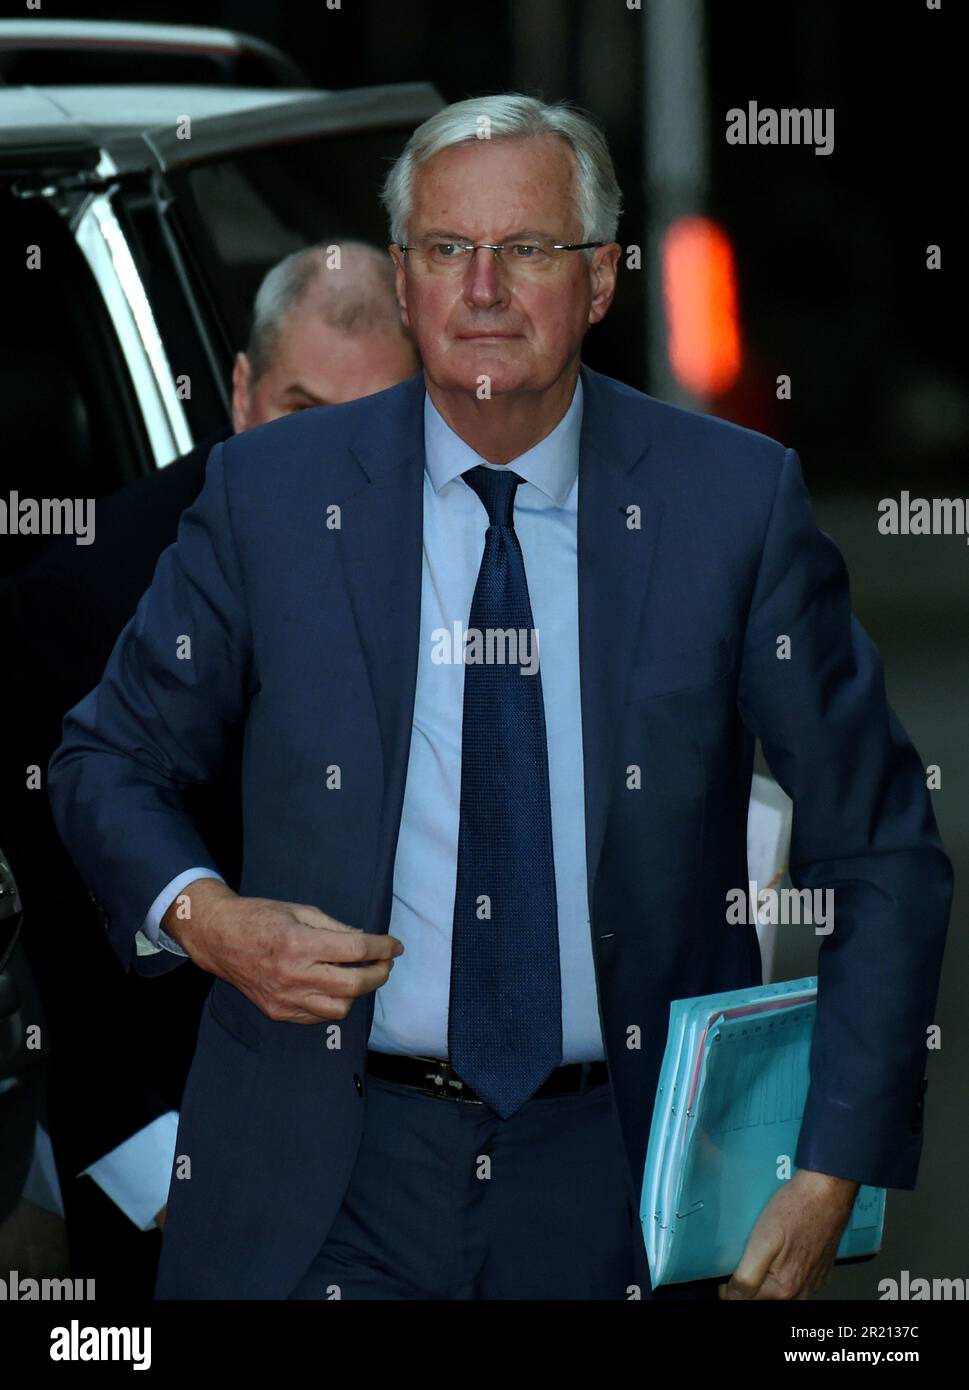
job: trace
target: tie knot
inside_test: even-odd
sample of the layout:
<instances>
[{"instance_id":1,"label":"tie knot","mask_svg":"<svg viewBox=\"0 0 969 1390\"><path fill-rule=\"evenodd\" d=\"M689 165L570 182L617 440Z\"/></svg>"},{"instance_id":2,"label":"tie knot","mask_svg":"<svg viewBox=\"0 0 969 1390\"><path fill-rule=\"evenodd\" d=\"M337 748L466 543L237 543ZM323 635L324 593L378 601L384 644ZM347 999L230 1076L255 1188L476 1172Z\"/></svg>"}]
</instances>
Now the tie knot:
<instances>
[{"instance_id":1,"label":"tie knot","mask_svg":"<svg viewBox=\"0 0 969 1390\"><path fill-rule=\"evenodd\" d=\"M461 474L465 481L477 494L487 510L490 525L513 527L513 510L515 493L519 484L524 480L506 466L501 469L489 468L479 465Z\"/></svg>"}]
</instances>

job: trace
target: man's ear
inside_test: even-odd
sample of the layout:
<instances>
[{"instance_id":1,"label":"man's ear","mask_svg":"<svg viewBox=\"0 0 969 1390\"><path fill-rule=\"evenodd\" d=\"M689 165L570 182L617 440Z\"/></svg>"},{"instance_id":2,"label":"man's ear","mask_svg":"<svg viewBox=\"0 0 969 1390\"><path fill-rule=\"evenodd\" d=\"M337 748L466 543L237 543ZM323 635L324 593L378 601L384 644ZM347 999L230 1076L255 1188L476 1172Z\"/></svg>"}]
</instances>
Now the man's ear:
<instances>
[{"instance_id":1,"label":"man's ear","mask_svg":"<svg viewBox=\"0 0 969 1390\"><path fill-rule=\"evenodd\" d=\"M390 254L395 263L396 271L396 294L400 311L401 321L405 328L410 329L411 325L408 317L406 301L406 280L404 266L404 255L397 246L392 244L389 248Z\"/></svg>"},{"instance_id":2,"label":"man's ear","mask_svg":"<svg viewBox=\"0 0 969 1390\"><path fill-rule=\"evenodd\" d=\"M246 353L238 352L235 358L232 376L232 423L234 432L239 433L247 429L250 412L250 394L251 366Z\"/></svg>"},{"instance_id":3,"label":"man's ear","mask_svg":"<svg viewBox=\"0 0 969 1390\"><path fill-rule=\"evenodd\" d=\"M610 243L595 252L592 264L592 274L593 292L588 321L590 325L597 323L605 316L612 302L616 289L622 246L617 243Z\"/></svg>"}]
</instances>

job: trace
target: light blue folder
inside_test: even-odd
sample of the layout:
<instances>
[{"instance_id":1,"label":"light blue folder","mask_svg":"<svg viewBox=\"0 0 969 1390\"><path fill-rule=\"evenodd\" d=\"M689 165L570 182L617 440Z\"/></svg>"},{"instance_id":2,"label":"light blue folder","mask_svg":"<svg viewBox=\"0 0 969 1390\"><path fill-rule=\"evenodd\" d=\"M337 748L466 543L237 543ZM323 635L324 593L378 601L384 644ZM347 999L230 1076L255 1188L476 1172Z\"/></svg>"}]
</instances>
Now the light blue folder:
<instances>
[{"instance_id":1,"label":"light blue folder","mask_svg":"<svg viewBox=\"0 0 969 1390\"><path fill-rule=\"evenodd\" d=\"M704 1278L729 1278L739 1263L749 1234L765 1204L794 1171L794 1156L809 1084L808 1062L817 1001L817 977L675 1001L671 1004L668 1039L657 1088L642 1189L640 1215L653 1287ZM836 1254L839 1259L873 1254L880 1248L884 1222L886 1189L862 1186Z\"/></svg>"}]
</instances>

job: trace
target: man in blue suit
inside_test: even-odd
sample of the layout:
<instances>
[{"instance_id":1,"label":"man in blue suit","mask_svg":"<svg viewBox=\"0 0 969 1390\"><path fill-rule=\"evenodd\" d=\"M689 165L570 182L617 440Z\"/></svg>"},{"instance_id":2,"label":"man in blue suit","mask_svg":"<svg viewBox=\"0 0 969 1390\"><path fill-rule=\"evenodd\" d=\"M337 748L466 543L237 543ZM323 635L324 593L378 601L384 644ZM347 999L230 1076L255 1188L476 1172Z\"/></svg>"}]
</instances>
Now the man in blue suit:
<instances>
[{"instance_id":1,"label":"man in blue suit","mask_svg":"<svg viewBox=\"0 0 969 1390\"><path fill-rule=\"evenodd\" d=\"M747 887L745 831L755 736L795 807L790 872L798 888L834 890L835 928L822 942L811 1083L792 1176L762 1212L726 1297L807 1297L826 1277L860 1183L912 1188L920 1158L925 1031L933 1018L952 883L917 756L885 699L880 658L851 613L844 562L814 521L795 452L761 435L656 401L581 364L583 334L606 314L616 287L620 194L603 136L580 112L508 94L455 103L417 129L385 183L401 311L425 362L422 374L370 398L264 426L215 446L202 490L111 657L100 685L70 713L49 773L57 826L97 900L125 968L176 969L184 953L215 976L184 1097L157 1292L158 1298L716 1298L716 1280L652 1293L637 1216L648 1131L671 999L760 983L756 929L727 918L730 890ZM239 895L225 885L183 810L182 790L212 777L237 726L243 725L244 863Z\"/></svg>"}]
</instances>

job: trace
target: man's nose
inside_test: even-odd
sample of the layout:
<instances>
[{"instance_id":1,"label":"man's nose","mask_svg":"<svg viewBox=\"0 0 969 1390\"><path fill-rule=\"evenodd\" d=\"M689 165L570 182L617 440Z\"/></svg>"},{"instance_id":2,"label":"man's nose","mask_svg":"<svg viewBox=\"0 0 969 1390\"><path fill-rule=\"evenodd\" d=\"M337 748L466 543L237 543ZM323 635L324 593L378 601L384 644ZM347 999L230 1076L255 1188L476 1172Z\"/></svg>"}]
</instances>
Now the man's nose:
<instances>
[{"instance_id":1,"label":"man's nose","mask_svg":"<svg viewBox=\"0 0 969 1390\"><path fill-rule=\"evenodd\" d=\"M499 256L492 250L480 247L468 253L470 264L465 273L464 293L467 302L480 307L494 304L507 297L507 289L504 272L499 263Z\"/></svg>"}]
</instances>

